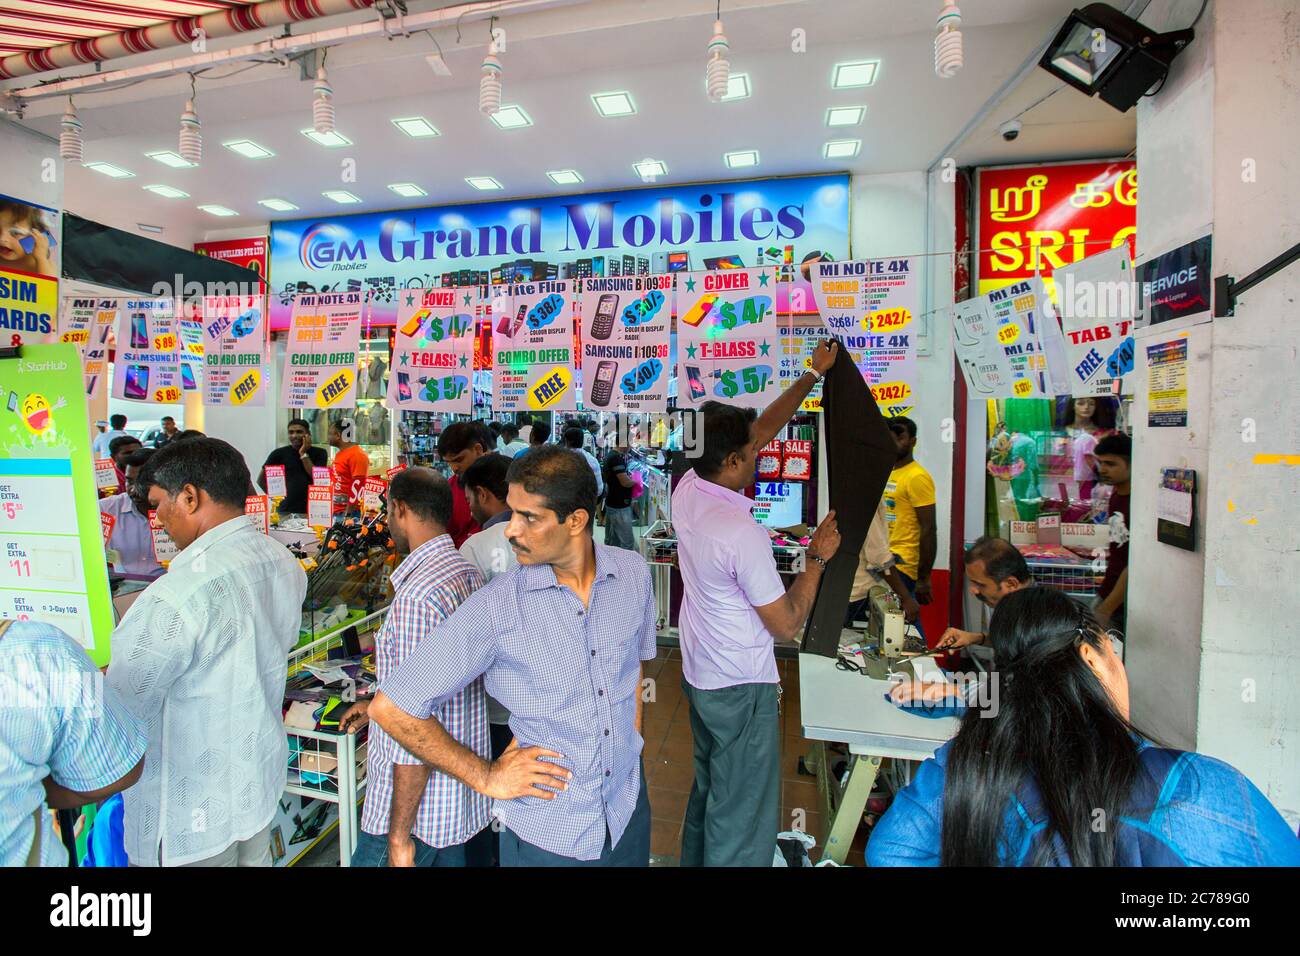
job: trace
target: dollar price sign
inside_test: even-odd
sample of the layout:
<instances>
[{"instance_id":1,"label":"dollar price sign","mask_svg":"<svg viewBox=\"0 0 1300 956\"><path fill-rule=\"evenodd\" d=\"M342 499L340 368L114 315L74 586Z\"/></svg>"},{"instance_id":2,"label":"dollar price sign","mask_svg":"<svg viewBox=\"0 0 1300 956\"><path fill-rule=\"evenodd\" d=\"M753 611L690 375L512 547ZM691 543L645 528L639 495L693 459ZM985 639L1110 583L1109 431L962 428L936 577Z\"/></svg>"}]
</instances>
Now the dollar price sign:
<instances>
[{"instance_id":1,"label":"dollar price sign","mask_svg":"<svg viewBox=\"0 0 1300 956\"><path fill-rule=\"evenodd\" d=\"M721 378L721 389L724 396L730 398L736 396L739 391L735 378L735 372L731 370L722 371Z\"/></svg>"},{"instance_id":2,"label":"dollar price sign","mask_svg":"<svg viewBox=\"0 0 1300 956\"><path fill-rule=\"evenodd\" d=\"M436 342L442 340L443 336L443 331L442 322L440 317L434 317L430 323L429 332L429 338Z\"/></svg>"}]
</instances>

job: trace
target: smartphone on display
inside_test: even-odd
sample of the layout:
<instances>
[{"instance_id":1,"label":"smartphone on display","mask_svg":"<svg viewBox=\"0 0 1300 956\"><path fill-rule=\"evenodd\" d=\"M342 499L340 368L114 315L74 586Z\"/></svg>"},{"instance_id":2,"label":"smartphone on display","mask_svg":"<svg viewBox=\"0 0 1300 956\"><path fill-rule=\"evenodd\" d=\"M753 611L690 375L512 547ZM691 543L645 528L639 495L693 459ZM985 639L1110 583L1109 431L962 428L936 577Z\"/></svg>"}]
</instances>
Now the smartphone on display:
<instances>
[{"instance_id":1,"label":"smartphone on display","mask_svg":"<svg viewBox=\"0 0 1300 956\"><path fill-rule=\"evenodd\" d=\"M701 377L700 371L697 367L689 365L685 367L687 374L691 396L693 400L699 400L705 398L707 393Z\"/></svg>"},{"instance_id":2,"label":"smartphone on display","mask_svg":"<svg viewBox=\"0 0 1300 956\"><path fill-rule=\"evenodd\" d=\"M409 375L405 372L398 372L398 389L399 401L404 402L412 401L412 394L409 382Z\"/></svg>"},{"instance_id":3,"label":"smartphone on display","mask_svg":"<svg viewBox=\"0 0 1300 956\"><path fill-rule=\"evenodd\" d=\"M99 343L102 345L106 343L109 334L111 330L111 324L107 323L102 325L100 332Z\"/></svg>"},{"instance_id":4,"label":"smartphone on display","mask_svg":"<svg viewBox=\"0 0 1300 956\"><path fill-rule=\"evenodd\" d=\"M124 394L125 398L138 400L148 398L149 367L142 365L128 365L126 372Z\"/></svg>"},{"instance_id":5,"label":"smartphone on display","mask_svg":"<svg viewBox=\"0 0 1300 956\"><path fill-rule=\"evenodd\" d=\"M592 258L592 277L605 277L606 273L606 260L604 256L597 256Z\"/></svg>"},{"instance_id":6,"label":"smartphone on display","mask_svg":"<svg viewBox=\"0 0 1300 956\"><path fill-rule=\"evenodd\" d=\"M13 412L17 409L18 403L18 397L16 392L10 390L8 398L7 406L8 412Z\"/></svg>"},{"instance_id":7,"label":"smartphone on display","mask_svg":"<svg viewBox=\"0 0 1300 956\"><path fill-rule=\"evenodd\" d=\"M149 340L147 326L147 316L143 313L133 313L131 317L130 332L130 347L134 350L143 350L149 348Z\"/></svg>"},{"instance_id":8,"label":"smartphone on display","mask_svg":"<svg viewBox=\"0 0 1300 956\"><path fill-rule=\"evenodd\" d=\"M605 340L611 336L614 325L614 318L619 299L616 294L607 293L600 296L591 329L591 335L593 339Z\"/></svg>"},{"instance_id":9,"label":"smartphone on display","mask_svg":"<svg viewBox=\"0 0 1300 956\"><path fill-rule=\"evenodd\" d=\"M525 304L520 306L507 335L512 338L516 335L524 322L527 314L528 306Z\"/></svg>"},{"instance_id":10,"label":"smartphone on display","mask_svg":"<svg viewBox=\"0 0 1300 956\"><path fill-rule=\"evenodd\" d=\"M609 360L602 360L598 366L591 393L591 401L593 405L600 407L606 407L612 398L614 383L617 373L617 363Z\"/></svg>"},{"instance_id":11,"label":"smartphone on display","mask_svg":"<svg viewBox=\"0 0 1300 956\"><path fill-rule=\"evenodd\" d=\"M716 293L706 293L680 320L688 325L699 326L707 316L711 310L718 297Z\"/></svg>"},{"instance_id":12,"label":"smartphone on display","mask_svg":"<svg viewBox=\"0 0 1300 956\"><path fill-rule=\"evenodd\" d=\"M667 272L689 271L690 261L689 253L685 252L672 252L667 255Z\"/></svg>"},{"instance_id":13,"label":"smartphone on display","mask_svg":"<svg viewBox=\"0 0 1300 956\"><path fill-rule=\"evenodd\" d=\"M182 386L184 390L197 390L198 388L193 369L191 364L186 363L181 365L181 372Z\"/></svg>"}]
</instances>

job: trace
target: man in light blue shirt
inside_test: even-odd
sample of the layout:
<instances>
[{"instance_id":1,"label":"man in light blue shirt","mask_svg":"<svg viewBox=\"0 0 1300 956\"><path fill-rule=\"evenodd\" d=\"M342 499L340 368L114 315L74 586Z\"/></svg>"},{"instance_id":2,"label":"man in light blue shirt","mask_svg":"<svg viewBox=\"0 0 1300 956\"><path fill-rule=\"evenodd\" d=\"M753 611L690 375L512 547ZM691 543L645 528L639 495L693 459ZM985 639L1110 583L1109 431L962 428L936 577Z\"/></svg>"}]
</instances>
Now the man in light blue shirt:
<instances>
[{"instance_id":1,"label":"man in light blue shirt","mask_svg":"<svg viewBox=\"0 0 1300 956\"><path fill-rule=\"evenodd\" d=\"M0 621L0 778L0 868L33 865L56 867L68 865L67 850L54 834L47 809L71 809L98 802L133 785L142 774L147 738L142 724L127 711L116 694L109 688L83 649L59 629L42 622Z\"/></svg>"},{"instance_id":2,"label":"man in light blue shirt","mask_svg":"<svg viewBox=\"0 0 1300 956\"><path fill-rule=\"evenodd\" d=\"M120 414L110 416L110 429L96 436L92 444L95 458L106 458L110 456L110 445L113 439L130 435L125 430L127 416Z\"/></svg>"}]
</instances>

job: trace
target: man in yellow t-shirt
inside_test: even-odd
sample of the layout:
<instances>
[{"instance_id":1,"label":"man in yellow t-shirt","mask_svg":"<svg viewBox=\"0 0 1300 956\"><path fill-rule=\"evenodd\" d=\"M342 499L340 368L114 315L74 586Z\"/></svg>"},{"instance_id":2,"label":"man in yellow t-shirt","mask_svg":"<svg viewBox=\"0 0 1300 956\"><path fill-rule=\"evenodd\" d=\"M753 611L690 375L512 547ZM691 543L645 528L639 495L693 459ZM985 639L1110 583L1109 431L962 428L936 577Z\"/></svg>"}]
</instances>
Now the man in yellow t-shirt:
<instances>
[{"instance_id":1,"label":"man in yellow t-shirt","mask_svg":"<svg viewBox=\"0 0 1300 956\"><path fill-rule=\"evenodd\" d=\"M901 415L887 420L898 447L898 457L885 489L884 498L889 525L890 547L896 558L896 567L908 590L919 604L928 604L932 601L931 574L937 550L935 483L930 475L913 457L917 436L916 422ZM923 635L918 619L917 630Z\"/></svg>"}]
</instances>

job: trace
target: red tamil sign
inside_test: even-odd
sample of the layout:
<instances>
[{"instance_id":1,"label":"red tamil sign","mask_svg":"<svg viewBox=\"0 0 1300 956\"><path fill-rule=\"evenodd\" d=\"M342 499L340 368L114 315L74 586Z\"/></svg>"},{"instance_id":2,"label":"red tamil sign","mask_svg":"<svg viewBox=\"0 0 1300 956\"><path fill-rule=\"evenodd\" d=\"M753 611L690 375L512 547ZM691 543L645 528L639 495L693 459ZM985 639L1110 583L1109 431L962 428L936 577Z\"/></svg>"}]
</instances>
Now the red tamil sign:
<instances>
[{"instance_id":1,"label":"red tamil sign","mask_svg":"<svg viewBox=\"0 0 1300 956\"><path fill-rule=\"evenodd\" d=\"M194 251L199 254L230 262L235 265L255 271L265 280L267 275L267 237L253 237L246 239L195 243Z\"/></svg>"},{"instance_id":2,"label":"red tamil sign","mask_svg":"<svg viewBox=\"0 0 1300 956\"><path fill-rule=\"evenodd\" d=\"M1137 184L1136 164L1132 161L1116 161L989 168L978 170L978 293L984 294L1040 273L1049 278L1054 269L1128 241L1131 257L1135 251Z\"/></svg>"}]
</instances>

